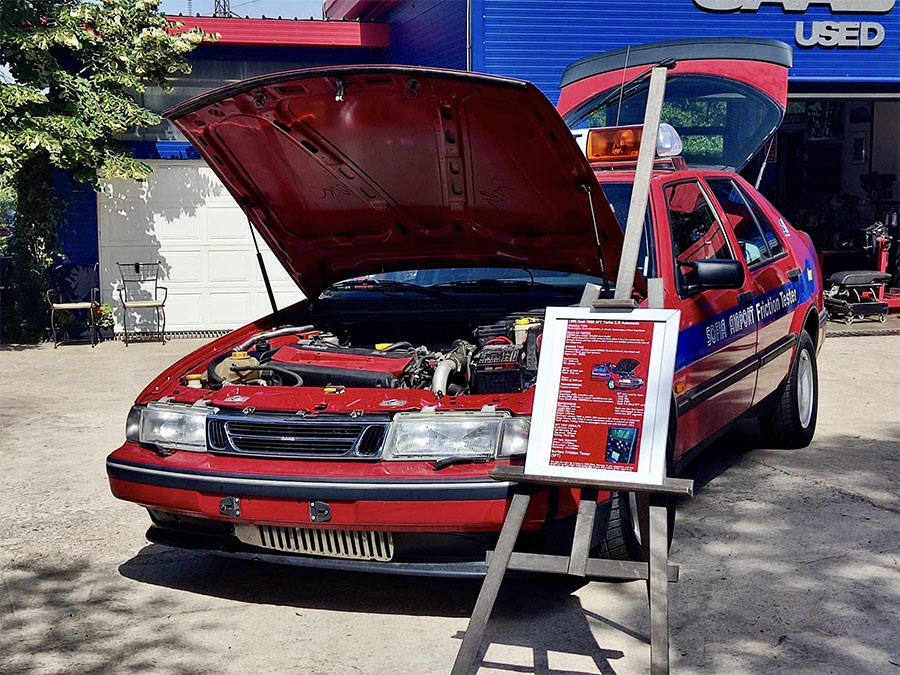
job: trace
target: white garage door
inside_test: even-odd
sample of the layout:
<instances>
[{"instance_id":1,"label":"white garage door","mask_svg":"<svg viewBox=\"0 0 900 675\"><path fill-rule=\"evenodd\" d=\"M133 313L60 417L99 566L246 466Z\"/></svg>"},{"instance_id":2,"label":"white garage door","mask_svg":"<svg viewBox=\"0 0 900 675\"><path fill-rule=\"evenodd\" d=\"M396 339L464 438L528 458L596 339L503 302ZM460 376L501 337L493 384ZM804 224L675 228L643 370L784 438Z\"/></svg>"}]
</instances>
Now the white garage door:
<instances>
[{"instance_id":1,"label":"white garage door","mask_svg":"<svg viewBox=\"0 0 900 675\"><path fill-rule=\"evenodd\" d=\"M99 246L102 297L116 309L116 332L122 331L122 310L116 290L121 282L117 263L160 262L160 285L169 288L166 304L166 331L196 331L232 329L272 312L258 265L246 217L211 170L201 161L158 161L150 161L155 170L146 182L109 181L99 197ZM304 296L258 236L278 306L283 307L298 301ZM154 310L133 310L129 317L129 330L155 331ZM151 290L144 288L145 298Z\"/></svg>"}]
</instances>

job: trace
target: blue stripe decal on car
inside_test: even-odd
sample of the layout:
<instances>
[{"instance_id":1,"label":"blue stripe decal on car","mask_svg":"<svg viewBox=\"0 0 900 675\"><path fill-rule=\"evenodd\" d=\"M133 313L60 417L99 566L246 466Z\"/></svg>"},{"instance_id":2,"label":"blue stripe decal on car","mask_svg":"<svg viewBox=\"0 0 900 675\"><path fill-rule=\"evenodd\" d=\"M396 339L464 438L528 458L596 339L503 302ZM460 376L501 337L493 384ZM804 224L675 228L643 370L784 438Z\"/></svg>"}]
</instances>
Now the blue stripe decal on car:
<instances>
[{"instance_id":1,"label":"blue stripe decal on car","mask_svg":"<svg viewBox=\"0 0 900 675\"><path fill-rule=\"evenodd\" d=\"M756 298L753 304L735 307L715 315L704 321L680 331L676 362L676 372L719 350L743 336L756 330L757 326L762 327L793 311L799 306L807 302L815 294L815 281L810 279L806 271L814 269L808 260L805 269L796 281L789 282Z\"/></svg>"}]
</instances>

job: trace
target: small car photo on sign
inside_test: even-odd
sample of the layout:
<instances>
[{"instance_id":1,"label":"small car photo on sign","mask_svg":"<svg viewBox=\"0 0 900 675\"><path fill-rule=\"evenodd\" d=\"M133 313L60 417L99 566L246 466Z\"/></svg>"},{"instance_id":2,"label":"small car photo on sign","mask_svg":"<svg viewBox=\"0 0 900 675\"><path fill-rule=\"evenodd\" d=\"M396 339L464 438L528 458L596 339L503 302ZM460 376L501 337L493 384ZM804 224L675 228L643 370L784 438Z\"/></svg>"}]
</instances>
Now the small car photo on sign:
<instances>
[{"instance_id":1,"label":"small car photo on sign","mask_svg":"<svg viewBox=\"0 0 900 675\"><path fill-rule=\"evenodd\" d=\"M601 380L606 382L608 389L635 390L644 386L645 380L635 374L635 370L641 363L635 359L625 358L614 364L608 362L595 364L592 370L591 379L596 381Z\"/></svg>"}]
</instances>

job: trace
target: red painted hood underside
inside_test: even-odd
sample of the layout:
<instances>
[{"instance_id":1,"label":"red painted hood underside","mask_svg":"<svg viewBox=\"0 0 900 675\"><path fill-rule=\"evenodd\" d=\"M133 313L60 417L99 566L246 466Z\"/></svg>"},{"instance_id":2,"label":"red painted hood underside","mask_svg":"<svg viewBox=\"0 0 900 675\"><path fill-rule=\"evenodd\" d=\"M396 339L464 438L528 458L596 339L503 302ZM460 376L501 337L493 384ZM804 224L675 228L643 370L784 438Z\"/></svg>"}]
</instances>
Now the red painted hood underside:
<instances>
[{"instance_id":1,"label":"red painted hood underside","mask_svg":"<svg viewBox=\"0 0 900 675\"><path fill-rule=\"evenodd\" d=\"M382 271L436 267L526 267L601 275L604 266L613 279L619 258L622 234L589 166L557 111L537 88L524 81L454 71L388 66L349 66L292 71L245 80L179 104L164 113L194 145L235 198L303 291L313 298L332 282Z\"/></svg>"}]
</instances>

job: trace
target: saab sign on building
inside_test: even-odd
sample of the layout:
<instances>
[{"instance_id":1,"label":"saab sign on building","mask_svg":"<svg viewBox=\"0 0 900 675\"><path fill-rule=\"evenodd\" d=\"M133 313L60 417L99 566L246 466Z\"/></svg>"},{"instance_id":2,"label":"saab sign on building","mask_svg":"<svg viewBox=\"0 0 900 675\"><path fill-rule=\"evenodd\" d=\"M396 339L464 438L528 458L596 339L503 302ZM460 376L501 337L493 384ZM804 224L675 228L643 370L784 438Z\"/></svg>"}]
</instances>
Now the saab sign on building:
<instances>
[{"instance_id":1,"label":"saab sign on building","mask_svg":"<svg viewBox=\"0 0 900 675\"><path fill-rule=\"evenodd\" d=\"M602 51L672 39L733 38L766 38L780 41L794 46L793 65L789 73L793 93L859 92L894 95L900 83L900 0L632 0L566 0L566 11L556 9L561 3L530 0L445 0L444 7L463 7L461 24L470 17L471 31L460 30L459 40L470 47L470 65L473 70L532 80L552 101L559 97L559 75L571 61ZM443 29L416 33L427 55L444 43L434 38L447 32ZM427 60L410 62L437 63Z\"/></svg>"},{"instance_id":2,"label":"saab sign on building","mask_svg":"<svg viewBox=\"0 0 900 675\"><path fill-rule=\"evenodd\" d=\"M885 40L886 33L884 25L878 21L850 21L838 20L836 16L834 20L795 21L794 38L797 45L806 48L817 47L872 48L880 46ZM846 13L857 14L887 14L894 8L896 0L697 0L693 2L702 9L712 12L757 12L762 4L773 5L780 5L785 12L805 13L813 5L826 6L834 14Z\"/></svg>"}]
</instances>

